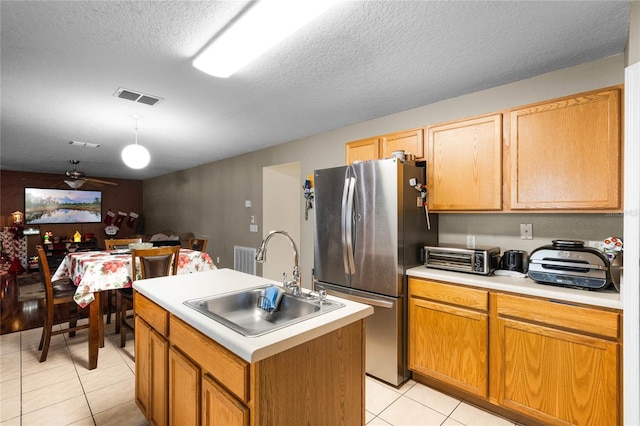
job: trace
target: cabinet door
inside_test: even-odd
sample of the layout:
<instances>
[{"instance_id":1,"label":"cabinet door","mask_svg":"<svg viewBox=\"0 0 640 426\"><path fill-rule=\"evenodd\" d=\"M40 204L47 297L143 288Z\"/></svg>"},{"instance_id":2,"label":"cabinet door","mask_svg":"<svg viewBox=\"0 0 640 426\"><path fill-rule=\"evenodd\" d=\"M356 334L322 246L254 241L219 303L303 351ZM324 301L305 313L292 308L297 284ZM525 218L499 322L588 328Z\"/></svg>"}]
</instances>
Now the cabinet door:
<instances>
[{"instance_id":1,"label":"cabinet door","mask_svg":"<svg viewBox=\"0 0 640 426\"><path fill-rule=\"evenodd\" d=\"M381 143L381 149L380 158L390 158L393 151L402 150L406 153L414 154L416 158L420 158L424 157L424 132L423 128L419 128L390 134L382 136Z\"/></svg>"},{"instance_id":2,"label":"cabinet door","mask_svg":"<svg viewBox=\"0 0 640 426\"><path fill-rule=\"evenodd\" d=\"M198 366L177 350L172 347L169 351L169 405L170 425L195 425L199 424L200 418L200 370Z\"/></svg>"},{"instance_id":3,"label":"cabinet door","mask_svg":"<svg viewBox=\"0 0 640 426\"><path fill-rule=\"evenodd\" d=\"M220 426L249 426L249 409L245 406L222 387L209 375L205 375L202 381L202 424L209 426L219 425Z\"/></svg>"},{"instance_id":4,"label":"cabinet door","mask_svg":"<svg viewBox=\"0 0 640 426\"><path fill-rule=\"evenodd\" d=\"M380 157L379 142L379 138L372 138L355 141L347 143L345 147L345 164L351 164L356 161L365 161L379 159Z\"/></svg>"},{"instance_id":5,"label":"cabinet door","mask_svg":"<svg viewBox=\"0 0 640 426\"><path fill-rule=\"evenodd\" d=\"M169 345L166 339L153 330L151 330L149 342L149 353L150 375L149 382L150 390L149 423L152 425L168 425L168 357Z\"/></svg>"},{"instance_id":6,"label":"cabinet door","mask_svg":"<svg viewBox=\"0 0 640 426\"><path fill-rule=\"evenodd\" d=\"M502 210L502 114L496 114L490 116L482 117L428 127L428 150L427 179L429 208L435 211Z\"/></svg>"},{"instance_id":7,"label":"cabinet door","mask_svg":"<svg viewBox=\"0 0 640 426\"><path fill-rule=\"evenodd\" d=\"M499 403L505 407L538 419L547 424L604 425L620 425L618 391L618 365L620 348L617 343L597 338L559 330L535 324L500 318L498 322L498 354L502 368L497 373L499 377Z\"/></svg>"},{"instance_id":8,"label":"cabinet door","mask_svg":"<svg viewBox=\"0 0 640 426\"><path fill-rule=\"evenodd\" d=\"M488 314L410 297L409 305L409 368L419 373L453 385L479 396L486 397L488 393Z\"/></svg>"},{"instance_id":9,"label":"cabinet door","mask_svg":"<svg viewBox=\"0 0 640 426\"><path fill-rule=\"evenodd\" d=\"M150 373L151 367L150 362L150 340L151 330L149 326L137 316L135 319L135 356L136 360L135 365L135 399L138 406L148 420L150 417L150 413L149 409L150 405Z\"/></svg>"},{"instance_id":10,"label":"cabinet door","mask_svg":"<svg viewBox=\"0 0 640 426\"><path fill-rule=\"evenodd\" d=\"M621 149L620 126L620 90L615 90L597 91L517 109L511 112L511 209L619 209L621 205Z\"/></svg>"}]
</instances>

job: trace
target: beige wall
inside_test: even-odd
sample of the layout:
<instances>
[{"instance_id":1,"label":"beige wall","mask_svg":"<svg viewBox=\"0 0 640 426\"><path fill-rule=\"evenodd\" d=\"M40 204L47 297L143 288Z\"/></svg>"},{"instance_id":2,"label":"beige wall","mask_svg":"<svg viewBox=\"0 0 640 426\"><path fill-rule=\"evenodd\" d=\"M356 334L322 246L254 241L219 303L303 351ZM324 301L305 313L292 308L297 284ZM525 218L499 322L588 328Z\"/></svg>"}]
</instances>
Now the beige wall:
<instances>
[{"instance_id":1,"label":"beige wall","mask_svg":"<svg viewBox=\"0 0 640 426\"><path fill-rule=\"evenodd\" d=\"M624 83L625 55L616 56L569 68L353 125L310 137L187 170L144 181L144 208L147 230L151 233L170 228L178 232L191 231L198 235L209 236L208 252L214 257L220 256L220 267L233 267L233 245L258 247L263 233L250 233L248 227L251 214L262 219L262 167L297 161L301 162L301 176L306 176L317 169L344 164L344 144L348 141L405 129L482 114L543 100ZM555 214L534 215L476 214L455 215L449 214L440 216L440 239L444 242L454 242L471 234L476 235L476 244L499 245L502 249L521 248L529 250L548 243L555 238L575 238L593 240L622 234L622 217L598 215ZM313 262L313 218L305 222L302 200L300 207L301 222L300 261L305 287L309 287ZM533 223L534 240L524 243L519 237L519 223ZM244 207L245 200L252 200L252 207L248 209Z\"/></svg>"}]
</instances>

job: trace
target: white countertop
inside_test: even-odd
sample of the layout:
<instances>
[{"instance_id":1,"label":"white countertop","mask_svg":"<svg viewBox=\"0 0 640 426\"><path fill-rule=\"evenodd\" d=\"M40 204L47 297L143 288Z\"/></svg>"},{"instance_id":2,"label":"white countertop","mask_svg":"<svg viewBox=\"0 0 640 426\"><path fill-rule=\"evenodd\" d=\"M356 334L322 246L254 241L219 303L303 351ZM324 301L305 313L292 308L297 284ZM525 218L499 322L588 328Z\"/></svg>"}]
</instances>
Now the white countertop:
<instances>
[{"instance_id":1,"label":"white countertop","mask_svg":"<svg viewBox=\"0 0 640 426\"><path fill-rule=\"evenodd\" d=\"M407 270L406 274L410 276L473 286L502 291L553 299L569 302L585 304L602 307L613 308L622 310L623 306L619 293L612 287L606 290L585 290L540 284L527 277L515 277L491 275L487 276L441 270L418 266Z\"/></svg>"},{"instance_id":2,"label":"white countertop","mask_svg":"<svg viewBox=\"0 0 640 426\"><path fill-rule=\"evenodd\" d=\"M183 302L194 299L268 285L282 285L278 282L228 269L216 269L218 270L135 281L133 288L174 315L239 356L247 362L256 362L340 328L373 314L373 310L371 306L330 296L326 298L341 302L346 306L257 337L246 337L187 306Z\"/></svg>"}]
</instances>

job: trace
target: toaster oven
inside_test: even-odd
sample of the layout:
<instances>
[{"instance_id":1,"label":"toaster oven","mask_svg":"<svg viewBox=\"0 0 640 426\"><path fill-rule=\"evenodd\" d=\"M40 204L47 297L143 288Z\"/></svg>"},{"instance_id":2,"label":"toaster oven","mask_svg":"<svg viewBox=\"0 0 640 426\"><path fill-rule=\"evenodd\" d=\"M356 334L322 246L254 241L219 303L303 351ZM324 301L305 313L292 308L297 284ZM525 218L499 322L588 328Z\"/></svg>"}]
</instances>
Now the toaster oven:
<instances>
[{"instance_id":1,"label":"toaster oven","mask_svg":"<svg viewBox=\"0 0 640 426\"><path fill-rule=\"evenodd\" d=\"M474 248L469 248L463 245L455 245L451 244L446 246L425 246L425 266L428 268L433 268L460 272L464 272L484 275L488 275L498 268L500 259L500 247L477 246Z\"/></svg>"}]
</instances>

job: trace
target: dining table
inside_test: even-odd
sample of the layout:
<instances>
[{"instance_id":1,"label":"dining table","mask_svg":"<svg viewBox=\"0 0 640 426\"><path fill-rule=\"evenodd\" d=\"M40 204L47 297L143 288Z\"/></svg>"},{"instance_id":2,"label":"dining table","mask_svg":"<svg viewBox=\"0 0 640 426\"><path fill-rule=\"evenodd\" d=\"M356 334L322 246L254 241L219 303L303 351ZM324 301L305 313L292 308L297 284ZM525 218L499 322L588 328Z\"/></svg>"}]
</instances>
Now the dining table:
<instances>
[{"instance_id":1,"label":"dining table","mask_svg":"<svg viewBox=\"0 0 640 426\"><path fill-rule=\"evenodd\" d=\"M132 256L130 250L103 250L101 251L88 251L68 253L63 260L52 277L52 281L69 278L77 287L74 297L75 302L82 308L89 306L89 370L95 369L97 365L99 347L104 347L104 322L102 316L102 309L101 292L132 287L132 282L141 277L132 277ZM181 248L179 254L178 265L176 274L188 274L217 269L208 253L199 251Z\"/></svg>"}]
</instances>

